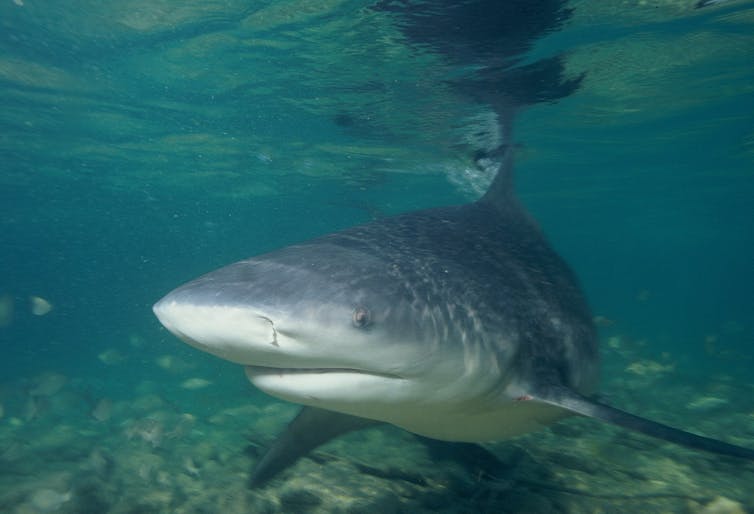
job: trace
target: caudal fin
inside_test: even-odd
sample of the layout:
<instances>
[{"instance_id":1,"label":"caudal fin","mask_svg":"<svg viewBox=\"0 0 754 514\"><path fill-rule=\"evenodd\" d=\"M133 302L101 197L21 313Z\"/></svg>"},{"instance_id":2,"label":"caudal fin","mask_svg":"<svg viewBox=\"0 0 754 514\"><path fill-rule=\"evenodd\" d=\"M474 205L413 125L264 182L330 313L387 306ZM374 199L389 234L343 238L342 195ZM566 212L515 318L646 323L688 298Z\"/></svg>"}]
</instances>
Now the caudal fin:
<instances>
[{"instance_id":1,"label":"caudal fin","mask_svg":"<svg viewBox=\"0 0 754 514\"><path fill-rule=\"evenodd\" d=\"M754 450L738 446L671 427L588 399L564 387L548 389L545 393L534 396L535 400L558 406L581 415L601 420L621 427L684 446L717 454L735 457L754 461Z\"/></svg>"}]
</instances>

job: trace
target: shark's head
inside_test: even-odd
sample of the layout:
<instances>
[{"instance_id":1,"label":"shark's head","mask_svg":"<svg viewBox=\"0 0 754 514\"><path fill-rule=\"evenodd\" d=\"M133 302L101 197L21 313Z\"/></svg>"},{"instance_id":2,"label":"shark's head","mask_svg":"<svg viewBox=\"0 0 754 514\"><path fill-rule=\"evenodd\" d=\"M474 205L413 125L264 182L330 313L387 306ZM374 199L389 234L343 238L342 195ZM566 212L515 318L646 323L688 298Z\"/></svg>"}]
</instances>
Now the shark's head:
<instances>
[{"instance_id":1,"label":"shark's head","mask_svg":"<svg viewBox=\"0 0 754 514\"><path fill-rule=\"evenodd\" d=\"M245 366L248 378L259 388L275 396L296 402L378 419L395 421L394 410L406 411L406 406L431 403L428 399L441 398L444 403L469 392L469 386L458 383L470 373L468 367L489 365L463 356L463 346L449 343L448 323L439 319L448 316L421 299L431 292L417 290L417 277L408 280L400 266L360 248L320 240L292 247L233 264L192 281L171 292L154 306L154 312L165 327L188 344L219 357ZM456 359L447 353L460 352Z\"/></svg>"}]
</instances>

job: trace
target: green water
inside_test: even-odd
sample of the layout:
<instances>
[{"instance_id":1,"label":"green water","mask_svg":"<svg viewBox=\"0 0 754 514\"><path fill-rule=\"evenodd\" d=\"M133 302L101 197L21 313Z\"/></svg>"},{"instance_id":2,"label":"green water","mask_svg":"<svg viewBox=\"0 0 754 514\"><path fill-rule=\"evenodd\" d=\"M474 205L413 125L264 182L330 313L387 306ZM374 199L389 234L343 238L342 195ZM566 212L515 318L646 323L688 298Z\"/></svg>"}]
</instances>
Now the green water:
<instances>
[{"instance_id":1,"label":"green water","mask_svg":"<svg viewBox=\"0 0 754 514\"><path fill-rule=\"evenodd\" d=\"M490 104L453 86L479 64L472 53L450 57L440 47L412 42L398 16L361 1L149 2L3 0L0 11L0 512L705 512L754 512L754 468L749 464L700 455L584 420L572 420L543 432L489 446L510 467L505 476L482 481L454 463L433 458L407 434L391 428L366 431L335 442L317 460L306 459L262 492L246 489L247 473L258 456L244 448L268 443L296 410L253 390L240 369L190 349L158 326L150 305L178 284L235 260L378 217L420 208L472 201L492 177L472 164L472 156L497 130ZM754 3L736 0L696 10L693 1L579 1L562 22L538 35L520 56L523 64L562 55L565 80L583 77L578 91L554 102L539 102L520 111L514 121L518 194L579 276L599 323L605 356L604 395L612 403L646 416L740 444L754 446L754 294L754 93ZM43 316L33 314L29 297L44 298L53 308ZM372 473L364 465L405 474Z\"/></svg>"}]
</instances>

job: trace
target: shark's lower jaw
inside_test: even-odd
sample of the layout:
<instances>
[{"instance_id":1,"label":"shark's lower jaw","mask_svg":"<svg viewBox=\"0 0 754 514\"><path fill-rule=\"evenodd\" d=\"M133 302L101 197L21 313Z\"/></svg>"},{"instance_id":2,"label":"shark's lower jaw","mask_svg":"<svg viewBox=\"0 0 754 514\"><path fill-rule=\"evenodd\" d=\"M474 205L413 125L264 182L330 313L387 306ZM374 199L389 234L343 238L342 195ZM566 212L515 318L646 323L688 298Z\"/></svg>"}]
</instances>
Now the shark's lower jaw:
<instances>
[{"instance_id":1,"label":"shark's lower jaw","mask_svg":"<svg viewBox=\"0 0 754 514\"><path fill-rule=\"evenodd\" d=\"M374 373L356 369L340 368L279 368L255 366L244 366L246 376L257 388L279 398L297 403L353 413L349 406L357 405L366 406L385 403L388 398L400 403L400 396L410 392L410 381L397 375ZM359 412L363 416L369 412Z\"/></svg>"}]
</instances>

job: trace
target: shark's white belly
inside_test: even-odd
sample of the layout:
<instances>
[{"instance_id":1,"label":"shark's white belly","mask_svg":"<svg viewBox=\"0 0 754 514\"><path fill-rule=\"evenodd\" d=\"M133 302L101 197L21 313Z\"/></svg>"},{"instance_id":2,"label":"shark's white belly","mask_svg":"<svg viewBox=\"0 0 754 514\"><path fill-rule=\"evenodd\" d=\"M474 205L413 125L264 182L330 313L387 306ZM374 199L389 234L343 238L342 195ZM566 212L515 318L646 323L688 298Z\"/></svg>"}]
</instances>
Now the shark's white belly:
<instances>
[{"instance_id":1,"label":"shark's white belly","mask_svg":"<svg viewBox=\"0 0 754 514\"><path fill-rule=\"evenodd\" d=\"M534 400L523 399L519 400L503 395L494 401L463 393L463 388L453 388L440 395L436 388L433 395L429 387L419 390L409 387L404 389L396 387L394 381L375 376L349 373L291 373L257 370L247 366L246 371L252 383L269 394L288 401L389 423L414 433L441 440L475 442L500 440L541 429L568 415L566 410Z\"/></svg>"},{"instance_id":2,"label":"shark's white belly","mask_svg":"<svg viewBox=\"0 0 754 514\"><path fill-rule=\"evenodd\" d=\"M569 415L567 411L553 406L533 401L507 401L494 410L471 412L465 409L455 410L437 406L416 405L394 410L390 412L361 412L357 409L349 414L378 418L414 433L436 439L452 441L479 442L492 441L505 439L541 429Z\"/></svg>"}]
</instances>

